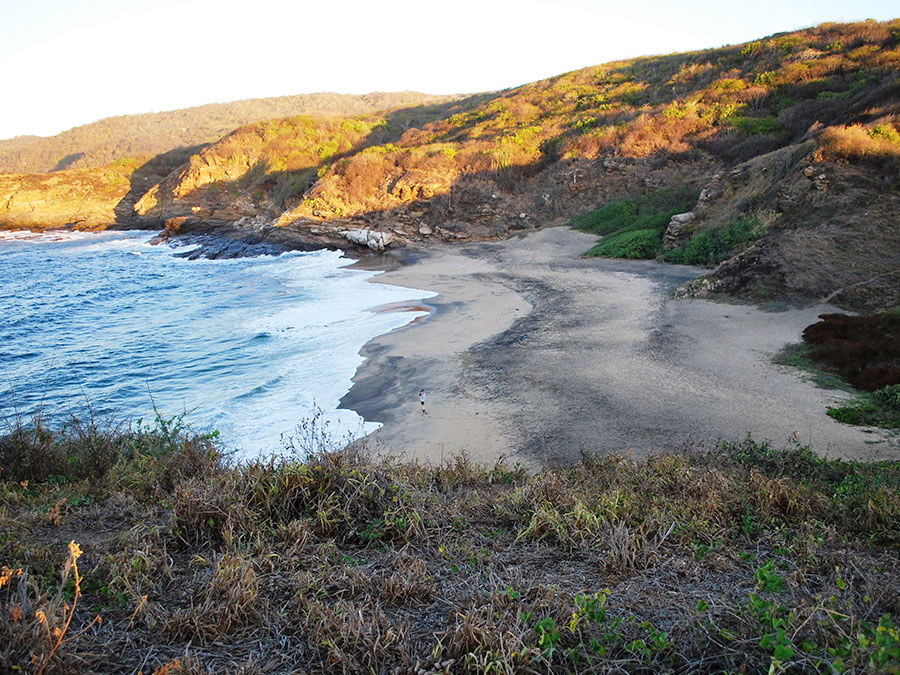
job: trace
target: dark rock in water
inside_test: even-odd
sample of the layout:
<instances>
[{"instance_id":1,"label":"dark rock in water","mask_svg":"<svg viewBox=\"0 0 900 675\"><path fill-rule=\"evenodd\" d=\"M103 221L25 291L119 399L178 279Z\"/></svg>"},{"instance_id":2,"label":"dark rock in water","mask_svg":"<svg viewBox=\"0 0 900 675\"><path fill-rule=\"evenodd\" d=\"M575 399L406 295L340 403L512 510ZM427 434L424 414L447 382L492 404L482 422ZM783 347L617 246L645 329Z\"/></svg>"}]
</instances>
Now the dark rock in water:
<instances>
[{"instance_id":1,"label":"dark rock in water","mask_svg":"<svg viewBox=\"0 0 900 675\"><path fill-rule=\"evenodd\" d=\"M334 241L327 237L318 237L306 232L300 232L287 228L271 228L261 229L210 221L187 221L181 220L174 226L169 226L150 242L154 244L168 243L181 246L197 246L197 248L176 255L192 260L204 258L211 259L226 259L267 255L277 255L289 251L310 251L328 249L346 248L348 242L342 239Z\"/></svg>"},{"instance_id":2,"label":"dark rock in water","mask_svg":"<svg viewBox=\"0 0 900 675\"><path fill-rule=\"evenodd\" d=\"M178 238L178 244L183 245L198 244L199 248L177 254L190 260L194 260L202 258L215 259L227 259L243 257L252 257L264 255L278 255L290 249L281 243L249 242L216 235L198 235Z\"/></svg>"}]
</instances>

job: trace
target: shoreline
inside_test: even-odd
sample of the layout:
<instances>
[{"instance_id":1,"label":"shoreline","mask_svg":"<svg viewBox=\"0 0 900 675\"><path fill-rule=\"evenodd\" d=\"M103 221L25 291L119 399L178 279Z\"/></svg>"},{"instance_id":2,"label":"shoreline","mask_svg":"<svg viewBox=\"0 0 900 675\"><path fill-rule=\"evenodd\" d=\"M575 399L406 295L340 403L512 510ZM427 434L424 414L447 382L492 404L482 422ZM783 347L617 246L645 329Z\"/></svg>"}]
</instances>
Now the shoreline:
<instances>
[{"instance_id":1,"label":"shoreline","mask_svg":"<svg viewBox=\"0 0 900 675\"><path fill-rule=\"evenodd\" d=\"M701 269L642 261L579 258L596 238L561 226L535 231L503 241L435 247L399 257L389 270L370 281L438 292L426 302L437 309L427 317L369 341L359 353L365 357L340 405L384 426L366 438L375 451L438 464L461 452L488 464L503 457L533 466L574 461L584 452L630 452L637 456L752 437L780 447L797 442L825 456L849 459L898 459L897 435L839 424L826 415L826 407L848 395L818 388L796 371L771 364L770 356L788 343L799 341L801 331L831 306L768 312L752 306L670 298L674 287L705 272ZM426 388L428 414L422 415L416 392Z\"/></svg>"},{"instance_id":2,"label":"shoreline","mask_svg":"<svg viewBox=\"0 0 900 675\"><path fill-rule=\"evenodd\" d=\"M352 409L366 420L382 423L383 427L365 438L379 452L400 453L408 458L437 463L463 451L484 460L511 454L512 440L495 410L484 410L481 402L484 392L477 391L466 379L465 355L474 345L510 328L517 317L528 313L530 305L516 293L485 277L495 272L490 262L466 255L463 249L480 248L481 244L433 247L392 258L391 269L369 281L431 291L439 294L426 300L410 299L408 305L427 305L432 309L429 314L368 342L360 352L365 359L354 376L352 388L341 400L339 407ZM473 283L471 277L481 278L490 289L490 305L483 303L485 288ZM427 414L422 414L417 394L421 387L427 391ZM370 267L384 261L367 260L359 266ZM480 439L476 446L470 443L470 439Z\"/></svg>"}]
</instances>

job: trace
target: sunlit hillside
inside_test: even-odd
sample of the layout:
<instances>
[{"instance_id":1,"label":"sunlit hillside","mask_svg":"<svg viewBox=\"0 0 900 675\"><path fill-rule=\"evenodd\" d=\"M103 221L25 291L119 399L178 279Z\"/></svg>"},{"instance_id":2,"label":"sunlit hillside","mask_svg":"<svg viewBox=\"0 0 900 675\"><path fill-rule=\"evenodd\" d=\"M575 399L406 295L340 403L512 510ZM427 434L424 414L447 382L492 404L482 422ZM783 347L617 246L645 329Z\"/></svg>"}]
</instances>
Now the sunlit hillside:
<instances>
[{"instance_id":1,"label":"sunlit hillside","mask_svg":"<svg viewBox=\"0 0 900 675\"><path fill-rule=\"evenodd\" d=\"M267 119L303 114L322 115L354 115L449 100L449 96L433 96L412 92L374 93L355 96L332 93L323 93L243 100L227 103L216 103L172 111L111 117L77 127L51 137L24 136L0 141L0 172L20 173L53 171L68 168L93 168L127 157L152 156L178 149L187 149L214 142L239 126Z\"/></svg>"},{"instance_id":2,"label":"sunlit hillside","mask_svg":"<svg viewBox=\"0 0 900 675\"><path fill-rule=\"evenodd\" d=\"M168 227L172 235L198 229L261 239L276 237L280 245L349 247L347 231L373 230L396 246L507 236L512 231L572 222L605 238L591 254L668 260L717 268L688 291L693 294L727 292L759 300L815 301L825 299L856 308L890 308L900 303L895 250L900 250L895 215L900 205L900 83L900 20L882 23L830 24L717 49L633 59L591 67L498 93L423 102L382 112L291 117L245 125L203 148L174 150L137 168L127 189L104 209L115 213L110 226ZM0 176L6 226L55 227L82 222L55 209L52 218L21 191L44 179Z\"/></svg>"}]
</instances>

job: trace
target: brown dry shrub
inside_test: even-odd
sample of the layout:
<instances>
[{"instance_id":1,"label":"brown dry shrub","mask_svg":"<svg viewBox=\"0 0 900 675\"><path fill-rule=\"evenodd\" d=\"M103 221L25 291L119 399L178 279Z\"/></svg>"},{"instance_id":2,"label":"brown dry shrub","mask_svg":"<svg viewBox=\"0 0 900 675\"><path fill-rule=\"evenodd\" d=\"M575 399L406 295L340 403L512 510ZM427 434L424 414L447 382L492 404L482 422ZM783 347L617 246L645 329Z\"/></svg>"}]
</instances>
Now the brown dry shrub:
<instances>
[{"instance_id":1,"label":"brown dry shrub","mask_svg":"<svg viewBox=\"0 0 900 675\"><path fill-rule=\"evenodd\" d=\"M796 481L785 476L777 477L768 476L756 470L750 472L747 494L749 503L759 515L774 521L792 520L796 517L815 512L815 498L798 486Z\"/></svg>"},{"instance_id":2,"label":"brown dry shrub","mask_svg":"<svg viewBox=\"0 0 900 675\"><path fill-rule=\"evenodd\" d=\"M358 603L341 599L329 604L314 598L302 598L301 603L301 633L305 641L318 650L320 661L325 671L333 673L389 672L393 669L411 670L412 662L409 651L409 626L404 620L392 618L371 598L363 598Z\"/></svg>"},{"instance_id":3,"label":"brown dry shrub","mask_svg":"<svg viewBox=\"0 0 900 675\"><path fill-rule=\"evenodd\" d=\"M455 159L442 152L438 152L423 159L419 164L419 168L423 171L440 175L449 174L457 174Z\"/></svg>"},{"instance_id":4,"label":"brown dry shrub","mask_svg":"<svg viewBox=\"0 0 900 675\"><path fill-rule=\"evenodd\" d=\"M761 109L769 96L770 92L767 87L759 85L753 85L739 92L735 96L735 102L747 104L750 109L755 110Z\"/></svg>"},{"instance_id":5,"label":"brown dry shrub","mask_svg":"<svg viewBox=\"0 0 900 675\"><path fill-rule=\"evenodd\" d=\"M846 63L841 55L829 55L810 63L810 71L814 77L823 77L830 75L842 74Z\"/></svg>"},{"instance_id":6,"label":"brown dry shrub","mask_svg":"<svg viewBox=\"0 0 900 675\"><path fill-rule=\"evenodd\" d=\"M774 78L775 83L782 86L796 83L806 81L812 78L809 64L802 62L797 62L793 63L789 63L783 66L776 71Z\"/></svg>"},{"instance_id":7,"label":"brown dry shrub","mask_svg":"<svg viewBox=\"0 0 900 675\"><path fill-rule=\"evenodd\" d=\"M0 567L0 672L30 672L39 674L80 672L69 646L101 621L100 616L86 615L83 609L81 578L77 561L82 554L81 548L74 540L69 543L69 556L64 566L57 591L53 594L42 593L32 581L29 574L19 569L11 569L5 566ZM67 598L65 594L66 585L71 584L72 598Z\"/></svg>"},{"instance_id":8,"label":"brown dry shrub","mask_svg":"<svg viewBox=\"0 0 900 675\"><path fill-rule=\"evenodd\" d=\"M808 326L803 332L803 341L812 346L810 357L838 373L855 387L868 391L873 391L889 385L900 383L900 316L892 314L864 316L851 316L840 314L822 314L818 323Z\"/></svg>"},{"instance_id":9,"label":"brown dry shrub","mask_svg":"<svg viewBox=\"0 0 900 675\"><path fill-rule=\"evenodd\" d=\"M216 640L254 626L260 618L259 583L252 558L241 554L220 554L214 556L209 568L202 569L199 574L209 576L206 582L190 581L186 588L199 590L196 596L191 597L190 606L173 612L164 623L163 629L166 634L183 639L198 639L202 642Z\"/></svg>"},{"instance_id":10,"label":"brown dry shrub","mask_svg":"<svg viewBox=\"0 0 900 675\"><path fill-rule=\"evenodd\" d=\"M680 118L670 118L663 116L652 116L648 114L643 114L630 124L628 130L620 144L620 148L623 155L637 158L646 157L658 152L679 153L686 152L691 149L691 144L685 140L685 136L707 125L704 121L695 116L687 116Z\"/></svg>"},{"instance_id":11,"label":"brown dry shrub","mask_svg":"<svg viewBox=\"0 0 900 675\"><path fill-rule=\"evenodd\" d=\"M687 63L681 64L679 71L670 78L669 84L692 84L697 87L708 85L710 79L715 76L716 72L715 67L708 61L701 63Z\"/></svg>"},{"instance_id":12,"label":"brown dry shrub","mask_svg":"<svg viewBox=\"0 0 900 675\"><path fill-rule=\"evenodd\" d=\"M434 132L417 128L410 128L403 133L398 142L399 147L406 148L424 146L434 141Z\"/></svg>"},{"instance_id":13,"label":"brown dry shrub","mask_svg":"<svg viewBox=\"0 0 900 675\"><path fill-rule=\"evenodd\" d=\"M820 137L825 156L836 159L885 158L900 158L900 142L891 138L890 133L882 135L873 132L877 125L869 125L851 124L853 125L828 127L822 133ZM889 125L897 135L896 127L888 121L882 121L881 125Z\"/></svg>"},{"instance_id":14,"label":"brown dry shrub","mask_svg":"<svg viewBox=\"0 0 900 675\"><path fill-rule=\"evenodd\" d=\"M847 49L857 48L864 45L879 45L889 43L893 40L892 31L897 30L898 26L896 21L889 23L880 23L873 21L865 21L846 26L842 37Z\"/></svg>"},{"instance_id":15,"label":"brown dry shrub","mask_svg":"<svg viewBox=\"0 0 900 675\"><path fill-rule=\"evenodd\" d=\"M874 55L870 62L873 67L888 69L896 69L900 63L900 46L894 49L881 51Z\"/></svg>"},{"instance_id":16,"label":"brown dry shrub","mask_svg":"<svg viewBox=\"0 0 900 675\"><path fill-rule=\"evenodd\" d=\"M413 606L429 602L433 598L437 588L423 559L407 555L401 555L395 563L393 571L389 574L383 573L376 577L376 582L380 587L381 600L389 606Z\"/></svg>"},{"instance_id":17,"label":"brown dry shrub","mask_svg":"<svg viewBox=\"0 0 900 675\"><path fill-rule=\"evenodd\" d=\"M31 664L34 673L45 660L52 647L52 630L63 626L65 614L62 602L37 593L30 582L29 576L20 569L11 570L4 565L0 571L0 670L11 673L21 669L24 664ZM38 611L46 618L46 625L39 617ZM60 672L51 665L50 672ZM63 657L58 652L57 658Z\"/></svg>"},{"instance_id":18,"label":"brown dry shrub","mask_svg":"<svg viewBox=\"0 0 900 675\"><path fill-rule=\"evenodd\" d=\"M363 204L369 199L375 197L384 183L394 165L391 157L371 153L362 153L352 157L342 172L342 180L344 191L351 202Z\"/></svg>"},{"instance_id":19,"label":"brown dry shrub","mask_svg":"<svg viewBox=\"0 0 900 675\"><path fill-rule=\"evenodd\" d=\"M624 134L624 129L609 126L574 138L566 139L562 144L560 150L563 157L594 159L602 155L613 153L618 148L621 138Z\"/></svg>"},{"instance_id":20,"label":"brown dry shrub","mask_svg":"<svg viewBox=\"0 0 900 675\"><path fill-rule=\"evenodd\" d=\"M541 108L528 101L517 98L509 103L508 110L514 120L521 124L529 123L539 118L542 112Z\"/></svg>"}]
</instances>

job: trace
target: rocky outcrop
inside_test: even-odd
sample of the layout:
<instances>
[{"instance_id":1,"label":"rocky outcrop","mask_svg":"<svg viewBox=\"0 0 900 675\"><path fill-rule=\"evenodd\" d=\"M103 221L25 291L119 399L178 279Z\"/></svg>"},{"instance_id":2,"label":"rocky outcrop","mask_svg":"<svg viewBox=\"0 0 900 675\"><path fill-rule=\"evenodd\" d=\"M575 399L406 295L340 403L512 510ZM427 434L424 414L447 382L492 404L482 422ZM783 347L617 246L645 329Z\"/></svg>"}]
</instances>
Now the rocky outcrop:
<instances>
[{"instance_id":1,"label":"rocky outcrop","mask_svg":"<svg viewBox=\"0 0 900 675\"><path fill-rule=\"evenodd\" d=\"M389 232L385 232L362 229L355 229L342 232L343 236L349 241L360 246L366 247L374 251L379 252L384 251L392 242L394 238Z\"/></svg>"},{"instance_id":2,"label":"rocky outcrop","mask_svg":"<svg viewBox=\"0 0 900 675\"><path fill-rule=\"evenodd\" d=\"M723 174L720 172L715 174L712 178L700 192L697 203L692 211L673 215L669 223L663 239L664 248L673 248L679 246L689 239L696 231L695 223L704 216L705 212L709 210L711 204L721 197L726 189L723 183Z\"/></svg>"},{"instance_id":3,"label":"rocky outcrop","mask_svg":"<svg viewBox=\"0 0 900 675\"><path fill-rule=\"evenodd\" d=\"M26 229L37 230L66 228L87 229L99 229L116 222L116 208L129 192L131 184L130 179L134 168L118 166L92 170L80 169L61 171L49 174L0 174L0 226L11 229Z\"/></svg>"},{"instance_id":4,"label":"rocky outcrop","mask_svg":"<svg viewBox=\"0 0 900 675\"><path fill-rule=\"evenodd\" d=\"M773 287L785 287L785 278L772 255L776 247L772 240L764 240L756 243L738 255L723 262L710 274L687 283L676 291L678 297L706 297L718 294L740 294L746 291L750 285L764 277Z\"/></svg>"},{"instance_id":5,"label":"rocky outcrop","mask_svg":"<svg viewBox=\"0 0 900 675\"><path fill-rule=\"evenodd\" d=\"M672 216L668 225L663 240L664 248L673 248L679 246L689 239L693 231L692 225L697 217L694 211L684 213L676 214Z\"/></svg>"},{"instance_id":6,"label":"rocky outcrop","mask_svg":"<svg viewBox=\"0 0 900 675\"><path fill-rule=\"evenodd\" d=\"M860 311L882 311L900 305L900 228L896 228L896 215L900 210L900 189L884 185L882 178L863 167L820 160L814 144L805 143L775 151L741 164L720 178L711 198L692 212L692 218L674 217L668 232L675 238L691 228L694 234L703 230L723 227L739 218L755 222L761 238L699 280L692 281L680 290L680 295L701 296L727 294L758 302L783 301L800 305L827 299L844 307ZM679 227L682 220L688 221L684 228Z\"/></svg>"}]
</instances>

